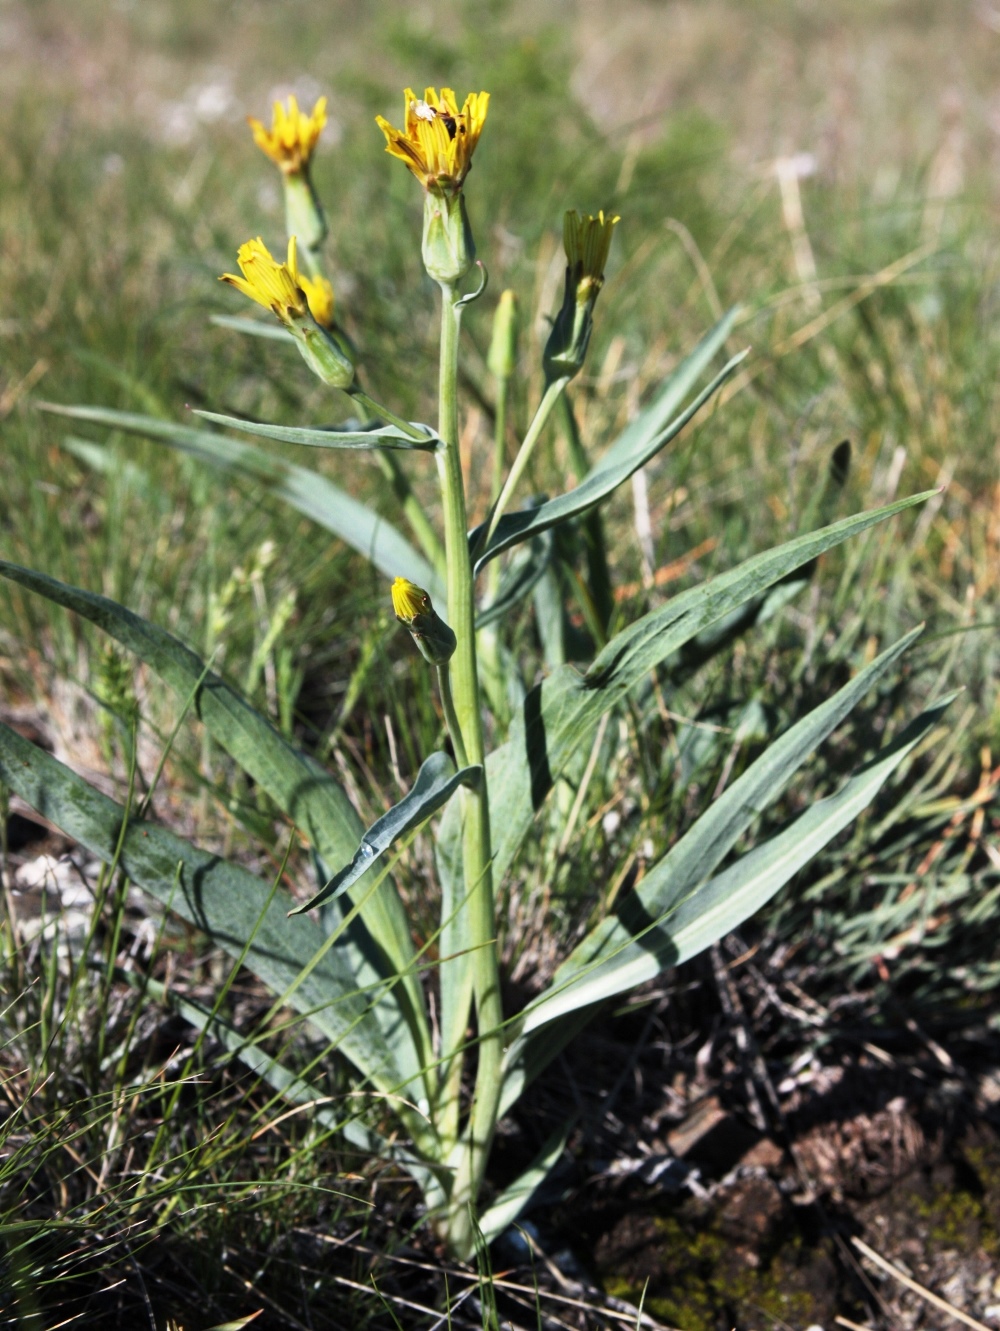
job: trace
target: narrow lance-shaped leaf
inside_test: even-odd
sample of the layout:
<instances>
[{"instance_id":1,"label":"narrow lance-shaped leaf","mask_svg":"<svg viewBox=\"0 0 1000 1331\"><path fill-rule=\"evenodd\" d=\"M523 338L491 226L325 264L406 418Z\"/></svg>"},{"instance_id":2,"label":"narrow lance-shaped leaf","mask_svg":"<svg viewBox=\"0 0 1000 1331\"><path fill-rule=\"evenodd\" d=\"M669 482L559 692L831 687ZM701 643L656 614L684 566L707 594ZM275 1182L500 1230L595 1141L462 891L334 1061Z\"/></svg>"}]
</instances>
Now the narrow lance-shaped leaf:
<instances>
[{"instance_id":1,"label":"narrow lance-shaped leaf","mask_svg":"<svg viewBox=\"0 0 1000 1331\"><path fill-rule=\"evenodd\" d=\"M502 618L533 591L550 566L552 560L554 545L551 532L545 532L532 540L529 552L522 557L518 558L503 572L495 599L481 608L476 617L476 629L482 629Z\"/></svg>"},{"instance_id":2,"label":"narrow lance-shaped leaf","mask_svg":"<svg viewBox=\"0 0 1000 1331\"><path fill-rule=\"evenodd\" d=\"M681 594L615 636L600 653L584 676L569 666L559 668L529 693L506 743L489 755L486 766L494 844L494 876L498 883L511 864L534 818L573 751L590 738L602 715L616 705L634 685L663 659L670 657L704 630L782 580L786 575L862 531L931 497L931 491L843 520L750 558L735 568ZM443 819L439 837L443 853L454 862L460 857L459 812L453 800Z\"/></svg>"},{"instance_id":3,"label":"narrow lance-shaped leaf","mask_svg":"<svg viewBox=\"0 0 1000 1331\"><path fill-rule=\"evenodd\" d=\"M426 425L415 426L426 434L426 439L418 440L391 425L367 430L345 431L334 429L315 429L285 426L256 422L204 410L195 410L194 414L208 421L253 435L287 443L326 449L371 450L386 448L402 450L434 451L440 446L440 436Z\"/></svg>"},{"instance_id":4,"label":"narrow lance-shaped leaf","mask_svg":"<svg viewBox=\"0 0 1000 1331\"><path fill-rule=\"evenodd\" d=\"M128 878L208 935L233 958L241 957L252 934L244 963L278 994L293 990L290 1000L382 1091L419 1094L420 1069L410 1040L388 1038L375 1019L368 996L358 991L357 979L346 959L335 947L324 950L325 937L320 927L304 916L289 922L285 914L286 892L272 888L247 870L200 849L155 824L133 819L121 835L127 812L50 755L0 723L0 781L103 862L112 863L121 837L120 866Z\"/></svg>"},{"instance_id":5,"label":"narrow lance-shaped leaf","mask_svg":"<svg viewBox=\"0 0 1000 1331\"><path fill-rule=\"evenodd\" d=\"M148 664L184 700L194 694L193 709L215 739L303 831L326 862L337 864L349 860L365 828L340 786L318 762L294 749L278 731L217 675L207 670L199 657L164 630L105 597L69 586L45 575L0 560L1 575L88 619ZM430 1037L422 989L412 969L414 950L403 905L391 880L385 877L369 894L370 882L361 881L355 888L365 929L383 956L374 950L361 929L351 929L341 946L351 954L358 986L377 985L388 976L401 973L405 979L390 992L381 993L377 1005L387 1030L397 1031L402 1000L423 1063L430 1060Z\"/></svg>"},{"instance_id":6,"label":"narrow lance-shaped leaf","mask_svg":"<svg viewBox=\"0 0 1000 1331\"><path fill-rule=\"evenodd\" d=\"M592 471L615 465L642 454L668 424L678 408L724 346L733 328L740 309L731 308L669 374L652 399L626 427L604 454Z\"/></svg>"},{"instance_id":7,"label":"narrow lance-shaped leaf","mask_svg":"<svg viewBox=\"0 0 1000 1331\"><path fill-rule=\"evenodd\" d=\"M410 791L366 831L350 863L341 870L308 902L295 908L290 914L301 913L339 896L361 878L386 851L400 838L423 823L445 804L458 787L477 785L482 776L482 767L477 765L463 768L456 772L451 756L438 751L425 760Z\"/></svg>"},{"instance_id":8,"label":"narrow lance-shaped leaf","mask_svg":"<svg viewBox=\"0 0 1000 1331\"><path fill-rule=\"evenodd\" d=\"M653 455L670 440L659 436L669 427L672 417L724 345L739 311L734 307L706 334L696 346L668 375L653 398L630 423L583 479L593 489L581 492L581 486L569 494L548 502L561 505L568 500L585 500L584 507L591 507L601 499L589 499L594 489L601 489L609 478L620 475L619 484L650 457L649 448L654 444ZM502 521L487 553L482 558L477 569L490 558L502 531L519 532L529 516L529 510L523 510ZM470 544L474 549L482 528L477 528L470 536ZM557 523L571 514L555 510ZM707 391L709 395L716 390L713 384Z\"/></svg>"},{"instance_id":9,"label":"narrow lance-shaped leaf","mask_svg":"<svg viewBox=\"0 0 1000 1331\"><path fill-rule=\"evenodd\" d=\"M479 1220L480 1231L488 1244L516 1221L530 1205L561 1156L573 1125L572 1121L552 1132L530 1166L498 1195Z\"/></svg>"},{"instance_id":10,"label":"narrow lance-shaped leaf","mask_svg":"<svg viewBox=\"0 0 1000 1331\"><path fill-rule=\"evenodd\" d=\"M540 532L583 513L606 498L678 435L706 402L714 395L744 357L745 353L733 358L688 407L640 450L601 461L574 490L528 509L519 510L501 518L486 550L477 558L475 570L478 574L488 561L507 548L529 539ZM475 550L485 528L481 525L469 534L470 549Z\"/></svg>"},{"instance_id":11,"label":"narrow lance-shaped leaf","mask_svg":"<svg viewBox=\"0 0 1000 1331\"><path fill-rule=\"evenodd\" d=\"M617 914L602 921L575 949L554 975L550 994L542 995L526 1017L526 1031L578 1005L576 997L592 990L597 998L610 973L626 965L640 943L633 942L651 920L661 918L709 877L763 810L779 796L809 757L914 642L923 628L917 628L890 647L832 696L779 736L710 806L645 877Z\"/></svg>"},{"instance_id":12,"label":"narrow lance-shaped leaf","mask_svg":"<svg viewBox=\"0 0 1000 1331\"><path fill-rule=\"evenodd\" d=\"M433 567L388 520L353 498L319 473L271 455L249 444L216 432L187 427L149 416L93 407L38 403L40 407L52 413L155 440L229 472L262 483L274 495L354 548L390 580L406 569L409 577L427 590L435 600L446 601L446 588Z\"/></svg>"},{"instance_id":13,"label":"narrow lance-shaped leaf","mask_svg":"<svg viewBox=\"0 0 1000 1331\"><path fill-rule=\"evenodd\" d=\"M901 736L849 779L837 794L817 802L782 831L703 884L660 916L650 921L643 936L623 955L620 967L605 970L603 984L587 988L574 984L570 990L581 1001L555 1016L555 1006L547 1008L552 1017L517 1037L507 1052L500 1110L502 1114L516 1101L529 1081L547 1066L588 1021L599 1003L695 956L751 916L871 803L891 774L915 747L939 722L950 697L929 706ZM539 1021L543 997L533 1015Z\"/></svg>"}]
</instances>

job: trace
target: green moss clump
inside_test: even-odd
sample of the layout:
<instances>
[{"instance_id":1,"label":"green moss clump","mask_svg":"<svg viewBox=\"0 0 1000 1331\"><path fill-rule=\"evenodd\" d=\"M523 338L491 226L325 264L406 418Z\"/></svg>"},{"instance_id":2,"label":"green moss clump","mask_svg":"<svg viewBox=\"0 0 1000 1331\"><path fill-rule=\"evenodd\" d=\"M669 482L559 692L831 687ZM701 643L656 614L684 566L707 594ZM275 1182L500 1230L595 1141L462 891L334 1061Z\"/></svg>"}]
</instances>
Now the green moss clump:
<instances>
[{"instance_id":1,"label":"green moss clump","mask_svg":"<svg viewBox=\"0 0 1000 1331\"><path fill-rule=\"evenodd\" d=\"M663 1240L656 1247L661 1270L650 1276L650 1288L643 1301L643 1308L659 1320L689 1331L712 1331L738 1311L751 1308L771 1321L807 1324L813 1317L813 1300L808 1292L794 1287L794 1272L804 1255L804 1246L799 1236L788 1242L768 1265L757 1268L733 1260L732 1244L714 1228L690 1232L674 1216L656 1219L654 1227ZM615 1275L604 1282L607 1293L637 1304L643 1297L644 1282L637 1282Z\"/></svg>"}]
</instances>

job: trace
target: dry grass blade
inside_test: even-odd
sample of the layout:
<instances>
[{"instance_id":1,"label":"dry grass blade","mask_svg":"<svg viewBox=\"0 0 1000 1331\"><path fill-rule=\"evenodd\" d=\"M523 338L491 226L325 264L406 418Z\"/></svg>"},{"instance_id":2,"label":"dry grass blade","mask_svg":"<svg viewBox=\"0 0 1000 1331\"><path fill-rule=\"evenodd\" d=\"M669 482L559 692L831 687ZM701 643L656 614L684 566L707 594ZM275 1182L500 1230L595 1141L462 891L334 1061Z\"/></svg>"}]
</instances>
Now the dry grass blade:
<instances>
[{"instance_id":1,"label":"dry grass blade","mask_svg":"<svg viewBox=\"0 0 1000 1331\"><path fill-rule=\"evenodd\" d=\"M881 1269L937 1308L977 1331L991 1331L986 1325L955 1307L908 1276L858 1238L854 1237L851 1241L856 1249Z\"/></svg>"}]
</instances>

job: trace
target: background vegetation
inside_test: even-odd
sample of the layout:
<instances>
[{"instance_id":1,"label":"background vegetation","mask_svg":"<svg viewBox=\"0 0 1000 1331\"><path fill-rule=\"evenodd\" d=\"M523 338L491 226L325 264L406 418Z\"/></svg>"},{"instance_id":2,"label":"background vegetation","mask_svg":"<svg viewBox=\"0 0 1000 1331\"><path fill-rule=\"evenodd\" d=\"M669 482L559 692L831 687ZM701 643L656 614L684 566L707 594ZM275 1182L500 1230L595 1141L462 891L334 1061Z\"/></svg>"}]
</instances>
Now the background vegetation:
<instances>
[{"instance_id":1,"label":"background vegetation","mask_svg":"<svg viewBox=\"0 0 1000 1331\"><path fill-rule=\"evenodd\" d=\"M929 627L905 678L874 701L812 768L818 792L936 690L966 688L891 821L878 807L779 901L753 934L763 975L790 979L836 1019L807 1036L778 1008L761 1007L759 1030L774 1082L806 1051L915 1024L974 1083L994 1055L1000 875L997 835L1000 506L996 437L1000 13L990 4L618 1L391 5L250 0L0 0L5 93L0 112L0 554L116 598L209 653L280 723L338 767L364 814L379 814L406 787L439 727L426 676L389 626L386 589L363 561L256 489L132 438L114 442L115 466L105 470L33 401L86 402L180 419L191 405L279 420L328 419L329 398L280 347L220 330L210 316L243 311L217 280L249 234L281 241L279 184L244 127L278 95L330 96L331 119L314 170L329 211L338 305L376 394L416 419L433 413L434 298L419 261L419 194L382 153L374 113L397 115L404 83L490 88L494 100L467 194L492 293L513 285L525 309L519 420L538 388L540 347L561 280L560 219L565 206L622 213L586 376L575 395L587 447L596 452L666 369L730 303L745 307L730 347L754 346L724 411L692 429L607 516L622 617L795 531L816 510L838 442L852 441L841 513L939 484L937 501L827 560L803 597L666 703L635 770L598 773L581 829L590 859L577 879L547 859L512 896L504 948L513 983L528 986L559 958L554 943L652 858L769 734L920 619ZM90 918L103 969L74 968L66 920L61 951L5 931L5 1092L11 1114L0 1175L6 1260L24 1324L134 1325L171 1314L198 1328L259 1306L274 1326L380 1325L390 1314L369 1280L373 1253L393 1247L418 1220L401 1184L284 1110L197 1038L157 985L212 1006L228 971L197 939L113 896ZM84 771L121 787L128 770L128 707L142 709L138 766L148 780L177 716L150 684L65 613L0 587L0 710ZM275 873L288 837L193 729L180 733L153 806L161 819ZM485 505L490 414L489 297L469 312L465 447ZM10 877L39 852L15 806L3 848ZM239 976L224 997L235 1024L249 1029L267 1001ZM719 997L679 1002L675 1041L712 1027ZM368 463L320 461L346 487L377 498L381 477ZM553 430L533 478L540 489L568 472L563 440ZM530 611L515 626L520 648L541 668L544 650ZM418 843L411 854L413 897L434 889ZM24 919L40 909L28 890L9 898Z\"/></svg>"}]
</instances>

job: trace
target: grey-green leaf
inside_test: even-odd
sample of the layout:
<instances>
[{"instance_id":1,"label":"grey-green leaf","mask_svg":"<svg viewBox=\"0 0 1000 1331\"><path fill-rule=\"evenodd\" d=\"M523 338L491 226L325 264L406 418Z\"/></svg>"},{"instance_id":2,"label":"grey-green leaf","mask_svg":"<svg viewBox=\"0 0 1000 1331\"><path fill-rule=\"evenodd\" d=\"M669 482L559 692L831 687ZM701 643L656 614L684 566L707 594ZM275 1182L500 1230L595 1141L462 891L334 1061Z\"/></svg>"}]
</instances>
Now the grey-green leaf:
<instances>
[{"instance_id":1,"label":"grey-green leaf","mask_svg":"<svg viewBox=\"0 0 1000 1331\"><path fill-rule=\"evenodd\" d=\"M476 618L476 629L482 629L502 618L533 591L551 564L554 546L552 533L547 531L532 540L529 551L521 557L516 557L509 567L502 574L495 599L478 611Z\"/></svg>"},{"instance_id":2,"label":"grey-green leaf","mask_svg":"<svg viewBox=\"0 0 1000 1331\"><path fill-rule=\"evenodd\" d=\"M551 527L584 513L605 499L679 434L705 403L714 395L744 357L743 353L732 359L692 403L641 448L620 449L621 439L575 489L532 508L519 510L501 518L487 548L477 556L475 571L479 573L488 561L507 548L524 541ZM474 552L485 528L481 525L469 534L470 547Z\"/></svg>"},{"instance_id":3,"label":"grey-green leaf","mask_svg":"<svg viewBox=\"0 0 1000 1331\"><path fill-rule=\"evenodd\" d=\"M540 807L571 754L590 738L602 715L618 703L651 669L696 637L703 630L781 581L786 575L856 534L930 497L931 491L846 519L762 553L699 586L682 593L615 636L600 653L584 676L568 665L557 669L528 695L507 742L489 756L486 767L490 799L491 826L495 829L494 874L498 883L508 869ZM453 802L442 823L442 838L457 835L458 815Z\"/></svg>"},{"instance_id":4,"label":"grey-green leaf","mask_svg":"<svg viewBox=\"0 0 1000 1331\"><path fill-rule=\"evenodd\" d=\"M210 321L214 325L254 337L295 344L295 337L278 323L240 316L212 315Z\"/></svg>"},{"instance_id":5,"label":"grey-green leaf","mask_svg":"<svg viewBox=\"0 0 1000 1331\"><path fill-rule=\"evenodd\" d=\"M526 1023L532 1026L513 1041L506 1056L501 1113L516 1101L527 1083L538 1074L586 1023L596 1005L698 954L752 915L872 802L890 775L938 723L953 694L929 706L898 739L850 778L836 794L816 803L777 834L673 904L660 916L646 922L642 936L588 975L573 981L560 995L572 1000L556 1006L553 994L543 995L536 1005L526 1011Z\"/></svg>"},{"instance_id":6,"label":"grey-green leaf","mask_svg":"<svg viewBox=\"0 0 1000 1331\"><path fill-rule=\"evenodd\" d=\"M105 597L69 586L45 575L0 560L1 575L88 619L146 662L184 701L194 693L193 709L219 743L303 831L327 863L343 863L351 857L365 828L340 786L318 762L297 750L259 713L217 675L207 671L201 659L164 630ZM430 1038L422 990L412 967L414 952L404 908L393 882L386 877L369 893L370 881L355 886L364 925L382 957L359 941L355 958L357 984L379 984L393 974L404 974L402 985L378 998L388 1030L399 1026L401 1003L415 1040L429 1060Z\"/></svg>"},{"instance_id":7,"label":"grey-green leaf","mask_svg":"<svg viewBox=\"0 0 1000 1331\"><path fill-rule=\"evenodd\" d=\"M223 434L184 426L150 416L94 407L41 403L37 406L51 413L156 440L214 466L266 485L271 493L357 550L389 579L399 576L401 570L443 604L446 599L446 588L433 567L388 520L351 497L320 473L294 464Z\"/></svg>"},{"instance_id":8,"label":"grey-green leaf","mask_svg":"<svg viewBox=\"0 0 1000 1331\"><path fill-rule=\"evenodd\" d=\"M668 424L676 411L724 345L732 330L740 309L731 308L669 374L653 398L626 427L603 456L597 468L617 464L644 452L648 445Z\"/></svg>"},{"instance_id":9,"label":"grey-green leaf","mask_svg":"<svg viewBox=\"0 0 1000 1331\"><path fill-rule=\"evenodd\" d=\"M195 409L194 414L208 421L252 435L287 443L326 449L371 450L386 448L402 450L435 451L440 445L440 436L426 425L416 425L427 437L418 441L392 425L367 430L351 431L290 427L252 421L208 411Z\"/></svg>"},{"instance_id":10,"label":"grey-green leaf","mask_svg":"<svg viewBox=\"0 0 1000 1331\"><path fill-rule=\"evenodd\" d=\"M361 992L348 959L335 947L327 948L321 928L306 917L288 921L283 906L287 893L273 889L247 870L200 849L155 824L132 819L122 835L126 811L50 755L0 723L0 780L31 806L105 863L113 862L121 839L120 865L126 876L209 936L231 956L240 959L252 935L244 963L279 995L291 990L290 1002L313 1022L379 1089L396 1093L403 1087L418 1096L421 1069L412 1041L389 1042L374 1016L371 996Z\"/></svg>"},{"instance_id":11,"label":"grey-green leaf","mask_svg":"<svg viewBox=\"0 0 1000 1331\"><path fill-rule=\"evenodd\" d=\"M608 975L626 967L644 943L636 942L650 921L665 918L674 906L695 892L712 874L759 814L784 791L791 779L820 744L841 723L881 677L892 668L923 630L919 627L895 643L833 695L778 737L720 797L708 808L647 875L615 916L605 919L581 941L554 976L551 995L541 997L525 1022L526 1031L579 1005L575 996L593 991L598 998Z\"/></svg>"},{"instance_id":12,"label":"grey-green leaf","mask_svg":"<svg viewBox=\"0 0 1000 1331\"><path fill-rule=\"evenodd\" d=\"M564 1151L573 1121L554 1130L547 1139L529 1167L499 1194L478 1221L485 1242L490 1243L517 1220L530 1205Z\"/></svg>"},{"instance_id":13,"label":"grey-green leaf","mask_svg":"<svg viewBox=\"0 0 1000 1331\"><path fill-rule=\"evenodd\" d=\"M436 752L424 761L409 792L366 831L349 864L341 870L308 902L295 908L290 914L301 913L339 896L361 878L397 840L419 826L441 808L459 787L477 785L482 778L482 767L477 765L465 767L456 772L452 759L445 752Z\"/></svg>"}]
</instances>

